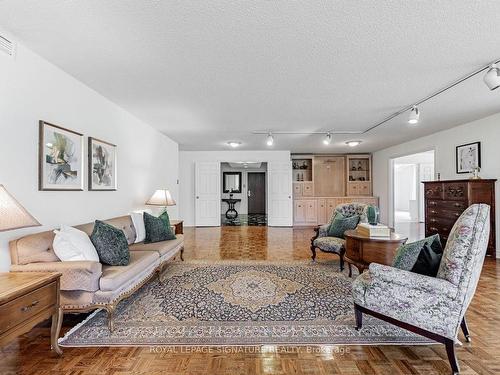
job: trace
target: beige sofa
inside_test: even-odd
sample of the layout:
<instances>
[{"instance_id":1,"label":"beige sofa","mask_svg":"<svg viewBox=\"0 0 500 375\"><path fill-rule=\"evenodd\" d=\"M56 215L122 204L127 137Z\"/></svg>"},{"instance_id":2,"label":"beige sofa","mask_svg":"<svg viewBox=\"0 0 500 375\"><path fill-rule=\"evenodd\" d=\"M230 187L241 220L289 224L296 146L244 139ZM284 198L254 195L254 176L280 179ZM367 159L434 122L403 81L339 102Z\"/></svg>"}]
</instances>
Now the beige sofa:
<instances>
[{"instance_id":1,"label":"beige sofa","mask_svg":"<svg viewBox=\"0 0 500 375\"><path fill-rule=\"evenodd\" d=\"M61 282L61 293L60 297L62 312L85 312L100 308L105 309L108 313L108 328L113 331L113 314L119 301L131 295L142 286L156 274L161 282L161 274L167 262L178 257L182 260L182 255L184 247L184 239L182 234L177 234L177 239L148 244L140 243L135 243L136 233L130 216L122 216L104 221L124 231L129 244L130 254L130 263L126 266L110 266L91 261L79 261L63 262L58 259L53 250L52 244L55 236L52 230L25 236L10 242L11 266L11 271L25 271L29 272L40 271L52 271L62 273ZM90 235L94 227L94 223L74 226Z\"/></svg>"}]
</instances>

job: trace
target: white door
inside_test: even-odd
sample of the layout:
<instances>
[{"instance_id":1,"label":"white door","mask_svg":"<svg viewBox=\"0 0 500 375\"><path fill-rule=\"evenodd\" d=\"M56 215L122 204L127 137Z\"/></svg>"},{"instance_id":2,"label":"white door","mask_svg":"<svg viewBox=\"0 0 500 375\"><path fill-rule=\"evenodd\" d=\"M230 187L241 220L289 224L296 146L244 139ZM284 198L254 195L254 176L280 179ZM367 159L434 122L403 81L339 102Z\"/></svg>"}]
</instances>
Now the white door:
<instances>
[{"instance_id":1,"label":"white door","mask_svg":"<svg viewBox=\"0 0 500 375\"><path fill-rule=\"evenodd\" d=\"M291 162L269 162L268 165L268 203L268 226L293 226L292 186L292 167Z\"/></svg>"},{"instance_id":2,"label":"white door","mask_svg":"<svg viewBox=\"0 0 500 375\"><path fill-rule=\"evenodd\" d=\"M220 163L216 162L197 162L195 168L195 226L219 226L220 224L221 197L220 190Z\"/></svg>"}]
</instances>

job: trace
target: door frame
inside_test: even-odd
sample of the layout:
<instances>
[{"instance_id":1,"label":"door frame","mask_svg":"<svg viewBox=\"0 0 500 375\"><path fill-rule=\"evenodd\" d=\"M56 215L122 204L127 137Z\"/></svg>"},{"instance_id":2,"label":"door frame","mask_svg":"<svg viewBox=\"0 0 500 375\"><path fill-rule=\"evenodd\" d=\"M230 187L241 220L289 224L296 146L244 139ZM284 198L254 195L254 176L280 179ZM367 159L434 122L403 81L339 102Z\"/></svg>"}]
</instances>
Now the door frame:
<instances>
[{"instance_id":1,"label":"door frame","mask_svg":"<svg viewBox=\"0 0 500 375\"><path fill-rule=\"evenodd\" d=\"M387 220L390 227L394 228L395 224L395 202L394 179L394 172L395 160L399 158L411 155L427 152L433 151L434 155L433 166L434 164L434 173L436 173L436 156L437 152L435 146L430 148L418 149L415 151L398 154L391 156L388 161L389 176L388 187L388 215ZM420 187L420 183L418 180L417 182ZM417 195L418 199L420 199L418 193Z\"/></svg>"},{"instance_id":2,"label":"door frame","mask_svg":"<svg viewBox=\"0 0 500 375\"><path fill-rule=\"evenodd\" d=\"M247 171L247 185L246 189L247 193L247 212L248 214L249 206L248 192L249 188L249 175L251 174L255 174L260 173L264 175L265 185L264 191L265 197L265 215L267 215L268 211L268 187L267 168L267 164L266 166L266 170L264 171Z\"/></svg>"}]
</instances>

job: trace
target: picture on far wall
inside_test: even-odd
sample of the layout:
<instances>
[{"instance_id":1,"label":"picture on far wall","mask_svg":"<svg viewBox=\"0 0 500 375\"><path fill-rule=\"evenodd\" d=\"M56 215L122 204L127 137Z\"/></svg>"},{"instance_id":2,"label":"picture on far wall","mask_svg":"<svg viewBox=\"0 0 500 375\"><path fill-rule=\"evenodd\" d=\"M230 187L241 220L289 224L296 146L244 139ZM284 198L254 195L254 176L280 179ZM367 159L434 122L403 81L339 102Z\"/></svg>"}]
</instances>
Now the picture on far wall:
<instances>
[{"instance_id":1,"label":"picture on far wall","mask_svg":"<svg viewBox=\"0 0 500 375\"><path fill-rule=\"evenodd\" d=\"M89 179L89 190L100 191L113 191L117 189L117 164L116 145L95 138L89 137L88 139Z\"/></svg>"},{"instance_id":2,"label":"picture on far wall","mask_svg":"<svg viewBox=\"0 0 500 375\"><path fill-rule=\"evenodd\" d=\"M83 135L68 129L39 120L39 190L65 190L82 191L84 182L83 175Z\"/></svg>"},{"instance_id":3,"label":"picture on far wall","mask_svg":"<svg viewBox=\"0 0 500 375\"><path fill-rule=\"evenodd\" d=\"M471 173L477 168L481 168L481 155L480 142L476 142L472 143L456 146L456 174L465 173Z\"/></svg>"}]
</instances>

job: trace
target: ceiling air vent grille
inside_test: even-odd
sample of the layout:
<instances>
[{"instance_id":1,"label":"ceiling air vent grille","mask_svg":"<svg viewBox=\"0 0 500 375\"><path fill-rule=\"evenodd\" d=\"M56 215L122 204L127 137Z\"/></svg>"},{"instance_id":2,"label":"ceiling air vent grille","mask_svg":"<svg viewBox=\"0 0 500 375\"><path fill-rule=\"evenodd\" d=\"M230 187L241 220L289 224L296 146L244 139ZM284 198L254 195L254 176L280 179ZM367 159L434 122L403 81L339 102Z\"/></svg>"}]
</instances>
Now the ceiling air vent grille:
<instances>
[{"instance_id":1,"label":"ceiling air vent grille","mask_svg":"<svg viewBox=\"0 0 500 375\"><path fill-rule=\"evenodd\" d=\"M1 51L12 57L14 56L14 43L4 37L0 35L0 51Z\"/></svg>"}]
</instances>

